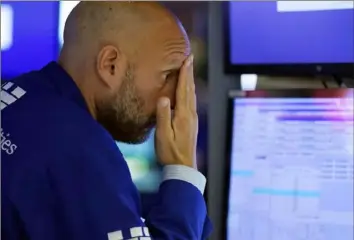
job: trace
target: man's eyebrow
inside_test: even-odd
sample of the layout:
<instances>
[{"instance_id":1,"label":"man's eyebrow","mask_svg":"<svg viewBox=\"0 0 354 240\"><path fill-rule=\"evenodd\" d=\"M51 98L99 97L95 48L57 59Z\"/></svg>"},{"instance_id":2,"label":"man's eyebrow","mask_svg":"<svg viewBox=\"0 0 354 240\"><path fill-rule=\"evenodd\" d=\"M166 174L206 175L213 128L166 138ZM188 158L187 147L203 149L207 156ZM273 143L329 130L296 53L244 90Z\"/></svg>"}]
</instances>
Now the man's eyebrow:
<instances>
[{"instance_id":1,"label":"man's eyebrow","mask_svg":"<svg viewBox=\"0 0 354 240\"><path fill-rule=\"evenodd\" d=\"M169 61L167 61L168 64L172 66L175 66L179 68L182 66L184 61L182 61L179 59L172 59Z\"/></svg>"},{"instance_id":2,"label":"man's eyebrow","mask_svg":"<svg viewBox=\"0 0 354 240\"><path fill-rule=\"evenodd\" d=\"M173 58L169 58L171 59L166 59L164 60L164 64L163 71L179 70L182 66L184 61L182 61L179 59Z\"/></svg>"}]
</instances>

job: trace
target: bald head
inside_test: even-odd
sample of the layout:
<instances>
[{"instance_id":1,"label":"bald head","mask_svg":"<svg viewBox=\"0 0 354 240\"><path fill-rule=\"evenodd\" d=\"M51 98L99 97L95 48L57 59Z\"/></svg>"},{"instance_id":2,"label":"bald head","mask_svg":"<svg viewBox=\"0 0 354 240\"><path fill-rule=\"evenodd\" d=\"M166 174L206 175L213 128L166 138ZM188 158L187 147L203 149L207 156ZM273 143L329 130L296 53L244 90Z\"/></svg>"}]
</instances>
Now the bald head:
<instances>
[{"instance_id":1,"label":"bald head","mask_svg":"<svg viewBox=\"0 0 354 240\"><path fill-rule=\"evenodd\" d=\"M144 141L148 135L155 122L157 100L161 97L169 97L173 106L175 99L175 93L180 68L190 52L190 43L185 31L179 21L167 9L155 2L97 1L99 2L88 1L79 3L70 14L65 25L64 36L64 43L61 53L59 62L74 80L81 91L94 118L106 128L116 140L133 143Z\"/></svg>"},{"instance_id":2,"label":"bald head","mask_svg":"<svg viewBox=\"0 0 354 240\"><path fill-rule=\"evenodd\" d=\"M64 34L64 49L69 48L75 48L77 52L81 47L87 53L88 48L95 49L107 44L112 44L128 54L138 50L140 45L145 43L147 39L154 37L158 39L163 31L158 31L164 28L173 28L177 31L184 31L180 26L178 20L165 8L161 5L155 2L138 2L116 1L88 1L86 2L80 2L69 15L65 25Z\"/></svg>"}]
</instances>

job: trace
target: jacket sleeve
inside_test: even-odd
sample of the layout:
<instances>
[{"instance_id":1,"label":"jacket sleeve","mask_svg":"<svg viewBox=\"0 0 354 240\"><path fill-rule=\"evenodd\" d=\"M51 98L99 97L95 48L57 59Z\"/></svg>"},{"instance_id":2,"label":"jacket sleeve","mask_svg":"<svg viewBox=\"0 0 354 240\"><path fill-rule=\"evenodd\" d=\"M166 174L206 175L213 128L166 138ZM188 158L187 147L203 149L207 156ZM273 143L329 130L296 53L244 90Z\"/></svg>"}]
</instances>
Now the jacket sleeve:
<instances>
[{"instance_id":1,"label":"jacket sleeve","mask_svg":"<svg viewBox=\"0 0 354 240\"><path fill-rule=\"evenodd\" d=\"M172 176L166 178L160 187L158 204L152 208L144 222L141 218L140 196L132 181L128 167L118 149L95 146L97 149L88 147L69 152L61 159L55 159L49 169L50 178L52 179L55 193L58 197L59 201L60 216L58 225L63 229L59 229L60 234L65 233L64 239L127 240L176 240L197 240L205 238L210 231L209 225L205 224L207 217L205 202L198 186Z\"/></svg>"},{"instance_id":2,"label":"jacket sleeve","mask_svg":"<svg viewBox=\"0 0 354 240\"><path fill-rule=\"evenodd\" d=\"M205 239L211 233L211 227L207 217L205 201L202 194L205 186L205 177L200 173L194 169L183 166L173 165L164 168L164 180L159 189L159 197L157 205L153 207L146 219L146 223L150 230L153 236L156 236L160 239Z\"/></svg>"}]
</instances>

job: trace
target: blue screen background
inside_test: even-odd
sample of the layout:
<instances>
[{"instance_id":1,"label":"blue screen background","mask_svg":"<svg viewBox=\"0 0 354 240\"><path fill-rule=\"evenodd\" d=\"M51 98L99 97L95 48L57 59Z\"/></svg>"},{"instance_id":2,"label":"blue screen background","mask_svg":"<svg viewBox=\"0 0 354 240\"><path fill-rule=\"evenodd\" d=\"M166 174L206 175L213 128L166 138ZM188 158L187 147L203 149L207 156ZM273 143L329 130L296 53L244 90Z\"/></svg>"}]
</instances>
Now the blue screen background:
<instances>
[{"instance_id":1,"label":"blue screen background","mask_svg":"<svg viewBox=\"0 0 354 240\"><path fill-rule=\"evenodd\" d=\"M318 63L354 63L354 9L298 12L278 12L276 2L258 2L240 1L229 3L230 21L230 61L234 64L275 64ZM1 78L11 78L28 71L40 68L48 62L57 58L60 47L58 39L59 2L22 2L4 1L0 4L7 4L11 6L14 12L13 31L13 46L8 50L1 52Z\"/></svg>"},{"instance_id":2,"label":"blue screen background","mask_svg":"<svg viewBox=\"0 0 354 240\"><path fill-rule=\"evenodd\" d=\"M278 12L276 2L274 1L258 2L244 1L234 1L229 3L230 25L230 60L232 64L297 64L320 63L354 63L354 9L342 10L309 11L303 12Z\"/></svg>"},{"instance_id":3,"label":"blue screen background","mask_svg":"<svg viewBox=\"0 0 354 240\"><path fill-rule=\"evenodd\" d=\"M59 51L58 36L58 16L59 2L19 2L5 1L0 4L7 4L11 6L14 14L13 27L13 44L11 48L5 51L1 51L1 74L2 78L12 78L22 73L37 69L39 69L57 57Z\"/></svg>"}]
</instances>

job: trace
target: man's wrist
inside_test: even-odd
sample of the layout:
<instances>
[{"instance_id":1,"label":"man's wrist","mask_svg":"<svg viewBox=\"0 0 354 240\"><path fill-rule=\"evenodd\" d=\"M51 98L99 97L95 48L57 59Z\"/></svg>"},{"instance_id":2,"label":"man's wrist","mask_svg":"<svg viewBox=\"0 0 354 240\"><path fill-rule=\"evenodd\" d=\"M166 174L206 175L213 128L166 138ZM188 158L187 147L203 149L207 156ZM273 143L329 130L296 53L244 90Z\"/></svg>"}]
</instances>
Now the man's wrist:
<instances>
[{"instance_id":1,"label":"man's wrist","mask_svg":"<svg viewBox=\"0 0 354 240\"><path fill-rule=\"evenodd\" d=\"M206 183L206 179L204 175L194 168L182 165L165 165L163 169L163 181L172 180L179 180L187 182L193 185L194 186L203 194L205 189Z\"/></svg>"}]
</instances>

